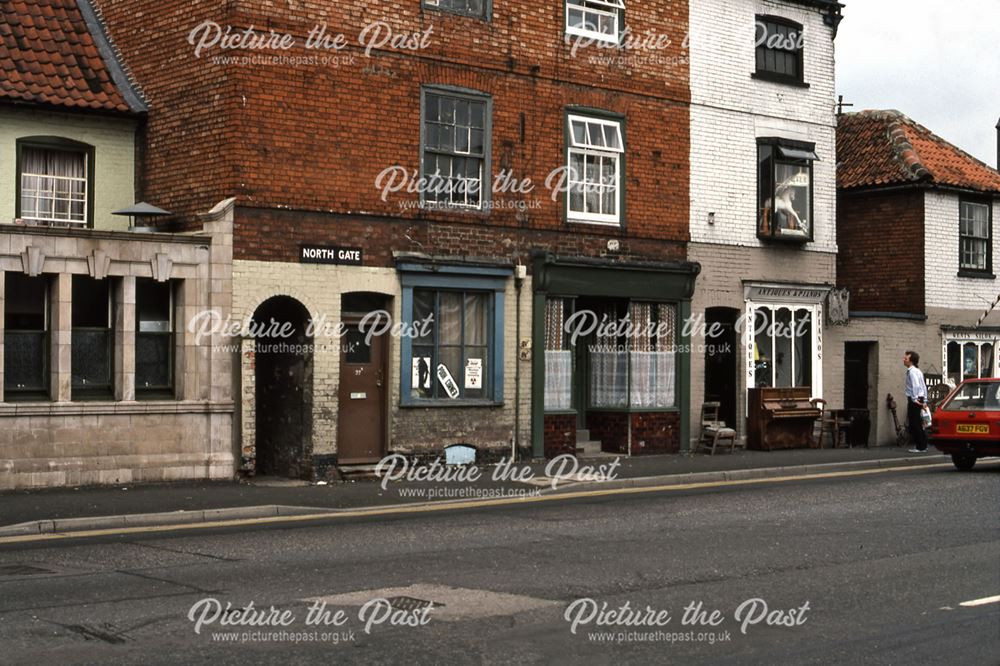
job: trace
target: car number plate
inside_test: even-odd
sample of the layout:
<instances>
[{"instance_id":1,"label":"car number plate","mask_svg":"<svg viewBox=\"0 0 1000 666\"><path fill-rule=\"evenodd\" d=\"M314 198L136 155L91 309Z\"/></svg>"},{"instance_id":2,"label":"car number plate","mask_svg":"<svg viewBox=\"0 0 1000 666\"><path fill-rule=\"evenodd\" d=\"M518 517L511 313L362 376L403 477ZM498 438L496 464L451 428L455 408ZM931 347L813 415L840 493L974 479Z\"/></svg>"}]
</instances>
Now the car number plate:
<instances>
[{"instance_id":1,"label":"car number plate","mask_svg":"<svg viewBox=\"0 0 1000 666\"><path fill-rule=\"evenodd\" d=\"M991 428L986 424L958 424L955 432L962 434L989 434Z\"/></svg>"}]
</instances>

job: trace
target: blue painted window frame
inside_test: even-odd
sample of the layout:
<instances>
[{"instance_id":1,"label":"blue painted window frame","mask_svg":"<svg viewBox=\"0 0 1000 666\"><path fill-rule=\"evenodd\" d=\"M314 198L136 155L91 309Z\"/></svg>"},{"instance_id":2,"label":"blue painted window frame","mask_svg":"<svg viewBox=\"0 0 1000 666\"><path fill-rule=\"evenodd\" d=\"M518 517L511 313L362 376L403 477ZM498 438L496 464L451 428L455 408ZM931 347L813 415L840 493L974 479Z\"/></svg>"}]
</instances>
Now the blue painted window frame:
<instances>
[{"instance_id":1,"label":"blue painted window frame","mask_svg":"<svg viewBox=\"0 0 1000 666\"><path fill-rule=\"evenodd\" d=\"M490 304L488 332L489 366L492 378L492 397L487 399L432 399L412 397L412 354L413 341L411 337L402 337L400 345L400 405L406 407L451 407L498 406L503 404L504 372L504 329L505 295L507 284L513 273L512 269L499 267L444 266L435 264L402 264L398 267L402 287L401 310L402 321L409 325L413 320L414 289L433 289L489 292L493 294Z\"/></svg>"}]
</instances>

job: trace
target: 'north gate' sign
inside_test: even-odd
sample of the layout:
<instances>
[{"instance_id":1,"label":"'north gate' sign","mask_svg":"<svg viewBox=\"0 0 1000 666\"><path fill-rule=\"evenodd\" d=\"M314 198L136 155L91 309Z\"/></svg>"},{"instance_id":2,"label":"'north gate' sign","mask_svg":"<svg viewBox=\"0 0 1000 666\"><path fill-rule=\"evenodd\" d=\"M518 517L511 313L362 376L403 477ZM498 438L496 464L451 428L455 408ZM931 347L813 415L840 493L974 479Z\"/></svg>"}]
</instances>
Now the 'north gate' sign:
<instances>
[{"instance_id":1,"label":"'north gate' sign","mask_svg":"<svg viewBox=\"0 0 1000 666\"><path fill-rule=\"evenodd\" d=\"M363 252L361 248L332 246L302 245L300 252L300 263L345 265L359 266L363 265Z\"/></svg>"}]
</instances>

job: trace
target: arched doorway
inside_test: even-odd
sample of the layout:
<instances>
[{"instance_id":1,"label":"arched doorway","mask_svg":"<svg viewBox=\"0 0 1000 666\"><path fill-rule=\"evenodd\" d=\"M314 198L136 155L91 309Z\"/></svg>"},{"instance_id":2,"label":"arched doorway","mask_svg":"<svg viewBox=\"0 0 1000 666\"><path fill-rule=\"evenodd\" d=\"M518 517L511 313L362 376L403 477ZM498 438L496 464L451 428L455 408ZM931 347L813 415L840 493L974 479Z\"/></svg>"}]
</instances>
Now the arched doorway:
<instances>
[{"instance_id":1,"label":"arched doorway","mask_svg":"<svg viewBox=\"0 0 1000 666\"><path fill-rule=\"evenodd\" d=\"M255 370L255 386L256 474L282 476L294 478L308 478L312 472L312 396L313 360L312 339L306 334L310 317L306 308L294 298L279 296L269 299L259 306L253 317L253 329L256 335Z\"/></svg>"}]
</instances>

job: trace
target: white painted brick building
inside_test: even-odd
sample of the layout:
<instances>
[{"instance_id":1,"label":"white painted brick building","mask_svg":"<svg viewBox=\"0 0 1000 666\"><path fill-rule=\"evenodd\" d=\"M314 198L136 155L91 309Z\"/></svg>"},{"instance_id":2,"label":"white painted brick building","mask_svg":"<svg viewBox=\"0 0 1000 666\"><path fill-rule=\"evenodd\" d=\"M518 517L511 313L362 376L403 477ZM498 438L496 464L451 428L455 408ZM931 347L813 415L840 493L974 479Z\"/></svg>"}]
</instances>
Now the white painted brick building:
<instances>
[{"instance_id":1,"label":"white painted brick building","mask_svg":"<svg viewBox=\"0 0 1000 666\"><path fill-rule=\"evenodd\" d=\"M756 385L809 386L812 396L840 401L840 388L830 375L840 369L839 351L828 342L823 348L826 293L835 285L836 256L835 111L834 39L841 9L836 3L758 0L693 0L690 7L691 39L691 190L689 258L703 265L692 307L693 315L737 327L733 357L704 348L704 336L693 338L691 419L699 420L705 399L722 402L722 416L744 436L747 391ZM767 145L813 155L799 164L811 166L811 210L799 229L809 226L808 238L795 238L793 243L760 230L777 227L780 210L768 212L776 222L762 222L762 208L771 208L771 197L762 196L758 159ZM786 313L811 318L810 329L789 356L811 355L796 361L776 354L769 368L760 366L765 340L757 340L743 323ZM758 45L758 39L788 30L801 36L801 47L775 57L787 66L774 68Z\"/></svg>"}]
</instances>

